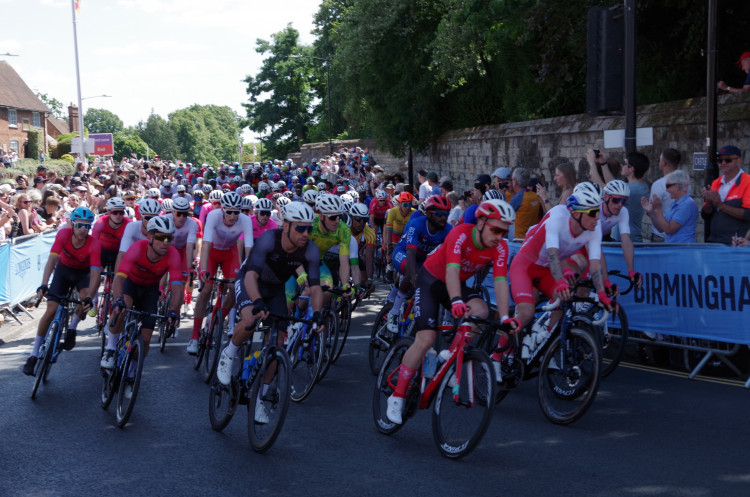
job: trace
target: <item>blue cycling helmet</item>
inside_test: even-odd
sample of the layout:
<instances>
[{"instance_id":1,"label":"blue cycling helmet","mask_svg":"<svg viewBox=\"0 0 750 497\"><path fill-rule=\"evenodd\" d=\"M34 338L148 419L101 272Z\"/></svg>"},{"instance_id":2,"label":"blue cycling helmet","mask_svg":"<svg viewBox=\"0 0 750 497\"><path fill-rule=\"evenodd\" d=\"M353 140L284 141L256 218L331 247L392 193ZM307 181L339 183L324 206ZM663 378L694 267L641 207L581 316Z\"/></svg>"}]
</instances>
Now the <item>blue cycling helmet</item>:
<instances>
[{"instance_id":1,"label":"blue cycling helmet","mask_svg":"<svg viewBox=\"0 0 750 497\"><path fill-rule=\"evenodd\" d=\"M93 223L95 216L91 210L82 206L80 206L72 211L70 218L71 223L78 222L82 222Z\"/></svg>"}]
</instances>

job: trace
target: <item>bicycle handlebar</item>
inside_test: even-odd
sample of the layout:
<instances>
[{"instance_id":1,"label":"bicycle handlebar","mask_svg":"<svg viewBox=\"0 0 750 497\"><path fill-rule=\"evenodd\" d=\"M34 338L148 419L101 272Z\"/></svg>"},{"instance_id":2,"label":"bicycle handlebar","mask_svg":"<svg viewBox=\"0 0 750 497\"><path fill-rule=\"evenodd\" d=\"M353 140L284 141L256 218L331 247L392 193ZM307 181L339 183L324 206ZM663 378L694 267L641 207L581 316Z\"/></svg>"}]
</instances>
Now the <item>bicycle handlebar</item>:
<instances>
[{"instance_id":1,"label":"bicycle handlebar","mask_svg":"<svg viewBox=\"0 0 750 497\"><path fill-rule=\"evenodd\" d=\"M52 296L57 298L61 300L61 302L67 304L67 303L71 303L77 305L83 305L83 302L79 300L73 299L71 299L66 296L60 296L48 293L44 295L47 296ZM35 304L35 309L36 307L37 309L44 297L42 297L37 300Z\"/></svg>"}]
</instances>

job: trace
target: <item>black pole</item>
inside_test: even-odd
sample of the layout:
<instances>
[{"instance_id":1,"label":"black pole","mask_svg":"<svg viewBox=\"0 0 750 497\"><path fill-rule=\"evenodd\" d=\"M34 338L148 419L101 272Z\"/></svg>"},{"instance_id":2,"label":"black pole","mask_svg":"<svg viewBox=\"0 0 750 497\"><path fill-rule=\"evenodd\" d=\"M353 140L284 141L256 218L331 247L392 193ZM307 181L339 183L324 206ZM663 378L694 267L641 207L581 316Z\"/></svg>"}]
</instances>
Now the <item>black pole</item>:
<instances>
[{"instance_id":1,"label":"black pole","mask_svg":"<svg viewBox=\"0 0 750 497\"><path fill-rule=\"evenodd\" d=\"M413 152L411 147L409 147L408 152L408 156L407 173L409 180L412 185L417 185L419 184L416 177L414 175L413 156ZM418 195L418 186L416 192Z\"/></svg>"},{"instance_id":2,"label":"black pole","mask_svg":"<svg viewBox=\"0 0 750 497\"><path fill-rule=\"evenodd\" d=\"M716 35L718 11L718 0L709 0L708 25L707 68L707 108L706 147L707 157L706 166L704 172L704 183L707 187L718 175L715 160L716 155L717 115L717 89L716 84L717 62L717 42Z\"/></svg>"},{"instance_id":3,"label":"black pole","mask_svg":"<svg viewBox=\"0 0 750 497\"><path fill-rule=\"evenodd\" d=\"M625 89L624 99L625 113L625 149L627 154L632 153L636 151L636 107L635 62L636 40L636 0L624 0L625 10L625 65L624 69Z\"/></svg>"}]
</instances>

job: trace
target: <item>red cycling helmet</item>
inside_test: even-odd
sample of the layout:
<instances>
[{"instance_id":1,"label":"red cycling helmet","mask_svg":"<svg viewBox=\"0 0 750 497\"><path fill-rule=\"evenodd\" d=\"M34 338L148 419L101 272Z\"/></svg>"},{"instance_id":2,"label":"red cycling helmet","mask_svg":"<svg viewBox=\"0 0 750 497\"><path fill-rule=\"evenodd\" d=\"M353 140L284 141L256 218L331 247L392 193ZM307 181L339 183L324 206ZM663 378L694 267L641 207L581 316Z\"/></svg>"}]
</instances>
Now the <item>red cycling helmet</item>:
<instances>
[{"instance_id":1,"label":"red cycling helmet","mask_svg":"<svg viewBox=\"0 0 750 497\"><path fill-rule=\"evenodd\" d=\"M425 208L426 211L435 210L440 210L449 211L451 208L450 203L447 198L441 195L433 195L424 202Z\"/></svg>"},{"instance_id":2,"label":"red cycling helmet","mask_svg":"<svg viewBox=\"0 0 750 497\"><path fill-rule=\"evenodd\" d=\"M516 216L514 210L508 202L498 199L483 201L476 210L476 217L486 217L490 219L496 219L510 224L514 222Z\"/></svg>"},{"instance_id":3,"label":"red cycling helmet","mask_svg":"<svg viewBox=\"0 0 750 497\"><path fill-rule=\"evenodd\" d=\"M396 200L400 203L413 202L414 198L412 194L408 192L401 192L398 196Z\"/></svg>"}]
</instances>

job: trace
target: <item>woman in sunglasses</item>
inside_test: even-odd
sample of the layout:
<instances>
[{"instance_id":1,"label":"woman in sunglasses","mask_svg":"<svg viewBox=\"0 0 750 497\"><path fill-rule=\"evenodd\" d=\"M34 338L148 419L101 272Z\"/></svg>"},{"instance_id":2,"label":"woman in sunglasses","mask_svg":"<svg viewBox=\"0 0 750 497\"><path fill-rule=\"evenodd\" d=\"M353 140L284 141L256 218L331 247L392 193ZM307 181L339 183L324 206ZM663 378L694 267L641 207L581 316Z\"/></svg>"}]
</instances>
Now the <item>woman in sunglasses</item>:
<instances>
[{"instance_id":1,"label":"woman in sunglasses","mask_svg":"<svg viewBox=\"0 0 750 497\"><path fill-rule=\"evenodd\" d=\"M517 320L509 318L509 292L507 278L507 268L509 253L507 242L504 238L515 219L515 211L505 200L489 200L481 203L476 211L477 224L465 223L453 228L439 247L427 257L417 276L414 309L416 335L415 340L403 356L398 377L398 382L393 394L389 397L386 415L391 422L401 424L407 388L423 358L435 341L440 306L451 309L451 314L456 318L461 318L471 307L471 314L480 317L488 316L488 309L480 293L469 288L464 281L488 266L492 266L498 311L504 324L517 325Z\"/></svg>"},{"instance_id":2,"label":"woman in sunglasses","mask_svg":"<svg viewBox=\"0 0 750 497\"><path fill-rule=\"evenodd\" d=\"M602 237L599 217L602 200L602 194L599 186L590 182L583 182L575 187L572 195L568 198L566 206L559 205L551 208L539 224L529 229L519 252L514 258L510 270L513 300L516 304L516 314L522 328L530 322L534 315L535 305L533 290L535 288L548 298L566 300L571 296L570 284L573 280L576 271L568 263L568 258L576 254L584 248L592 281L599 295L600 302L610 310L610 298L605 290L604 276L601 261L601 243ZM553 322L560 318L553 312Z\"/></svg>"},{"instance_id":3,"label":"woman in sunglasses","mask_svg":"<svg viewBox=\"0 0 750 497\"><path fill-rule=\"evenodd\" d=\"M99 241L89 234L95 216L88 208L78 207L71 215L71 226L58 231L43 273L42 283L37 290L37 296L41 298L47 295L48 299L47 307L44 314L40 320L32 351L23 368L23 374L33 375L40 346L59 306L59 297L67 295L68 291L75 286L79 294L79 298L84 304L77 307L66 331L63 346L65 350L70 350L75 346L77 325L85 318L85 313L92 305L92 297L98 288L101 270ZM52 276L52 282L47 286L50 276Z\"/></svg>"},{"instance_id":4,"label":"woman in sunglasses","mask_svg":"<svg viewBox=\"0 0 750 497\"><path fill-rule=\"evenodd\" d=\"M27 235L34 233L31 223L32 199L26 194L20 194L16 196L14 205L18 219L17 227L12 230L11 237Z\"/></svg>"},{"instance_id":5,"label":"woman in sunglasses","mask_svg":"<svg viewBox=\"0 0 750 497\"><path fill-rule=\"evenodd\" d=\"M116 322L114 326L108 325L108 339L100 364L102 368L113 369L115 362L115 349L124 325L126 313L120 311L126 308L132 308L153 314L157 313L159 294L159 282L168 271L173 290L168 317L169 325L178 326L178 314L183 298L182 268L178 251L171 245L175 229L172 220L166 216L154 216L147 222L147 239L137 241L129 247L118 268L112 286L113 297L115 301L112 320ZM147 355L156 319L151 317L143 318L140 332L144 340L144 351ZM131 371L126 372L126 385L132 384L137 364L133 362ZM126 396L130 395L126 389Z\"/></svg>"}]
</instances>

